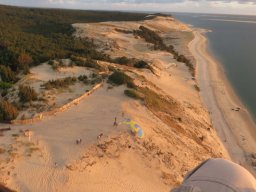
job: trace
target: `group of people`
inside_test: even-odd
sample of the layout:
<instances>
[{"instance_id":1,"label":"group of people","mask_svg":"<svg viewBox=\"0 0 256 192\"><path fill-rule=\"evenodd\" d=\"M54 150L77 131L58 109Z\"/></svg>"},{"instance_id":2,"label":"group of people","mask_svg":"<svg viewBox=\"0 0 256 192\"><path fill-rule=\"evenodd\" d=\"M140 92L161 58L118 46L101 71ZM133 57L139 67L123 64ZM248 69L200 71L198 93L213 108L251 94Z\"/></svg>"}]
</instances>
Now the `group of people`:
<instances>
[{"instance_id":1,"label":"group of people","mask_svg":"<svg viewBox=\"0 0 256 192\"><path fill-rule=\"evenodd\" d=\"M240 111L242 109L239 107L235 107L237 108L233 108L230 110L235 111Z\"/></svg>"},{"instance_id":2,"label":"group of people","mask_svg":"<svg viewBox=\"0 0 256 192\"><path fill-rule=\"evenodd\" d=\"M119 125L117 121L117 117L115 117L114 120L113 126L117 127ZM78 145L82 143L82 139L80 138L76 140L76 144ZM100 133L97 137L98 142L103 136L103 133ZM122 112L122 116L124 117L124 112Z\"/></svg>"}]
</instances>

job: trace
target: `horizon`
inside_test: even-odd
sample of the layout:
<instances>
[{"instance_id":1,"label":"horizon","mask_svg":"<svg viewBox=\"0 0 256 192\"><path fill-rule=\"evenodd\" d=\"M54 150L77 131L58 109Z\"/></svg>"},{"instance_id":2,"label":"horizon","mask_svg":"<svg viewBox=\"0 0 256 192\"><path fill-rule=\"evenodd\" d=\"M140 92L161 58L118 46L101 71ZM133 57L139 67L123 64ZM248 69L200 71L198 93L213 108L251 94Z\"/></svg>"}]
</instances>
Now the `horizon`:
<instances>
[{"instance_id":1,"label":"horizon","mask_svg":"<svg viewBox=\"0 0 256 192\"><path fill-rule=\"evenodd\" d=\"M93 3L88 0L82 1L84 0L40 0L35 3L29 0L17 1L17 0L10 2L6 0L0 0L0 5L32 8L55 9L81 10L98 11L110 11L133 12L137 12L152 13L156 12L167 13L178 13L207 14L239 15L256 16L256 1L249 0L247 1L239 1L227 0L223 1L207 0L201 0L197 1L193 0L176 0L173 2L168 2L163 0L158 3L153 1L147 2L143 2L143 0L136 0L131 2L128 0L106 0L103 2ZM101 5L99 8L99 3Z\"/></svg>"}]
</instances>

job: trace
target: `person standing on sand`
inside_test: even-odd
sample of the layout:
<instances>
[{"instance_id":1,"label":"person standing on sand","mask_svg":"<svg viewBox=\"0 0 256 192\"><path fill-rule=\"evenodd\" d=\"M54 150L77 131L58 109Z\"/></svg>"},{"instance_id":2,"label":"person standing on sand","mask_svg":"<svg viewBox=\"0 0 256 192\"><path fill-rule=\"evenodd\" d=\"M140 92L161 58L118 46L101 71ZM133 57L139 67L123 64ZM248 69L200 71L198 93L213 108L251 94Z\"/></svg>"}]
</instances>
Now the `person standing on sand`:
<instances>
[{"instance_id":1,"label":"person standing on sand","mask_svg":"<svg viewBox=\"0 0 256 192\"><path fill-rule=\"evenodd\" d=\"M100 133L97 138L98 140L98 141L103 137L103 133Z\"/></svg>"},{"instance_id":2,"label":"person standing on sand","mask_svg":"<svg viewBox=\"0 0 256 192\"><path fill-rule=\"evenodd\" d=\"M117 122L117 118L116 116L114 122L113 126L118 126Z\"/></svg>"}]
</instances>

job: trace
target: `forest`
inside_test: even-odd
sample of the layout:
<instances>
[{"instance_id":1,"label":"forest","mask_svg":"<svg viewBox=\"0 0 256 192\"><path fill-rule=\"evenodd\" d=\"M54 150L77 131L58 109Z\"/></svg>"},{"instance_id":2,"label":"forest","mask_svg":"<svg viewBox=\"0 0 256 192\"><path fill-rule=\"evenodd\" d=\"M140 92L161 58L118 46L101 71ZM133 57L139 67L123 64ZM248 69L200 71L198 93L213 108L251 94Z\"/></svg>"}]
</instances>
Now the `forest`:
<instances>
[{"instance_id":1,"label":"forest","mask_svg":"<svg viewBox=\"0 0 256 192\"><path fill-rule=\"evenodd\" d=\"M81 22L89 22L118 21L135 21L144 19L147 14L137 13L119 12L97 11L68 10L58 9L25 8L0 5L0 73L2 81L14 83L17 80L16 75L21 72L27 73L30 67L52 59L58 59L69 58L72 56L80 56L92 59L105 60L109 60L110 58L102 52L97 51L95 46L92 40L76 38L72 35L74 30L70 24Z\"/></svg>"},{"instance_id":2,"label":"forest","mask_svg":"<svg viewBox=\"0 0 256 192\"><path fill-rule=\"evenodd\" d=\"M84 23L110 21L134 21L143 20L147 14L137 13L119 12L97 11L51 9L29 8L0 5L0 90L1 95L0 104L0 121L9 121L17 117L18 111L14 105L3 98L7 94L9 89L18 81L21 74L28 74L31 66L35 66L48 61L50 64L52 60L58 60L68 58L83 58L84 60L80 64L84 66L95 67L99 67L94 60L112 61L110 57L102 52L97 51L92 39L83 39L74 37L73 34L75 31L71 24L76 23ZM19 86L19 97L22 102L28 102L36 99L37 95L31 87ZM57 82L53 82L51 86L56 86Z\"/></svg>"}]
</instances>

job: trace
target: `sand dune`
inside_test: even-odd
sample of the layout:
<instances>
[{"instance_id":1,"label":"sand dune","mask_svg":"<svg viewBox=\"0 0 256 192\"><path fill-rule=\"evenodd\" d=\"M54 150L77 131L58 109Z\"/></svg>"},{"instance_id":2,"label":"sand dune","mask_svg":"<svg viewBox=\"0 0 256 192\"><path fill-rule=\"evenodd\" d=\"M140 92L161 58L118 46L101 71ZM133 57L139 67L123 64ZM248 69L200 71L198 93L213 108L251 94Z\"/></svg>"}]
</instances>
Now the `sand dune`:
<instances>
[{"instance_id":1,"label":"sand dune","mask_svg":"<svg viewBox=\"0 0 256 192\"><path fill-rule=\"evenodd\" d=\"M121 28L127 30L137 29L142 24L158 31L161 36L168 31L187 32L191 31L187 26L169 18L160 17L155 20L142 22L110 22L86 24L76 24L77 34L82 37L87 36L94 39L101 45L98 49L103 49L113 57L126 56L145 60L153 65L156 75L146 69L137 69L130 67L106 62L105 64L121 70L134 79L137 86L144 87L156 92L169 105L169 111L164 111L155 107L151 108L141 101L129 98L124 95L125 86L113 87L105 82L103 87L98 90L75 106L55 116L45 118L40 122L29 125L18 125L12 126L12 131L4 134L4 141L0 146L7 149L11 144L18 156L14 158L6 151L0 157L9 161L0 165L5 169L0 169L0 178L7 177L6 183L11 187L21 192L34 191L77 191L125 191L137 191L141 192L148 191L168 191L181 182L185 174L192 168L205 159L212 157L223 157L228 159L229 155L218 138L215 130L212 126L210 118L200 99L198 92L193 86L197 83L192 78L187 67L182 63L176 61L170 53L151 49L150 45L142 39L135 38L132 34L117 32L114 28ZM120 124L124 118L131 118L144 128L145 136L142 140L130 133L128 125L113 126L115 116ZM30 140L19 131L30 129L33 134ZM76 140L82 138L82 143L77 145ZM102 133L103 137L97 140L97 136Z\"/></svg>"}]
</instances>

